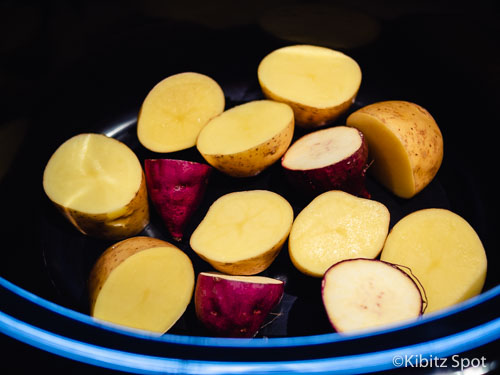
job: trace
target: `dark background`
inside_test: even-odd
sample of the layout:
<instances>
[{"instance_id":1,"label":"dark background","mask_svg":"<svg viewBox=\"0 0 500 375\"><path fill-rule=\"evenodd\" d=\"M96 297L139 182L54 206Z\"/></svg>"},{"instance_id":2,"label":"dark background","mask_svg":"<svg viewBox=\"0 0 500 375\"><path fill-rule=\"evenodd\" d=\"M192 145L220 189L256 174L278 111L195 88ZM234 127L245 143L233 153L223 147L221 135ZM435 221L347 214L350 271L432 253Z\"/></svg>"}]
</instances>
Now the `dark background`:
<instances>
[{"instance_id":1,"label":"dark background","mask_svg":"<svg viewBox=\"0 0 500 375\"><path fill-rule=\"evenodd\" d=\"M77 132L97 128L126 114L136 113L148 91L159 81L170 74L186 71L195 71L210 75L220 83L230 105L252 99L258 90L256 68L261 58L275 48L321 35L300 28L295 40L286 40L269 32L263 25L263 17L277 7L301 1L274 0L249 2L188 0L181 2L143 1L0 1L0 200L3 210L0 273L3 277L34 293L56 302L61 298L46 267L47 261L39 251L40 229L37 214L42 209L41 172L50 154L61 142ZM445 158L439 175L455 212L465 217L478 232L487 250L491 270L498 267L495 209L498 201L495 177L498 167L496 161L500 72L498 7L495 1L346 1L322 2L365 14L371 23L359 23L358 18L332 19L340 33L320 41L355 57L363 70L363 81L356 105L361 106L375 101L396 99L413 101L428 109L441 127L445 144ZM2 336L2 374L32 373L34 367L55 373L109 373L107 371L56 357ZM488 274L487 287L498 284L498 275L494 270ZM328 20L314 26L318 30L332 33ZM495 353L491 347L480 349L480 353Z\"/></svg>"}]
</instances>

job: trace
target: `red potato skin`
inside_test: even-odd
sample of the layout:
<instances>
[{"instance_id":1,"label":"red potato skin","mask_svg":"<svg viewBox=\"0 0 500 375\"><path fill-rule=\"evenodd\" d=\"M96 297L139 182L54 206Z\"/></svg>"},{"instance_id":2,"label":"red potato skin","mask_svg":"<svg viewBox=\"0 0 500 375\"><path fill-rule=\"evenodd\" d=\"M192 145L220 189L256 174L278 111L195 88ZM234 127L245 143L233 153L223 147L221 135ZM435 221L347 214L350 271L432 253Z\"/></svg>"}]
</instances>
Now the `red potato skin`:
<instances>
[{"instance_id":1,"label":"red potato skin","mask_svg":"<svg viewBox=\"0 0 500 375\"><path fill-rule=\"evenodd\" d=\"M280 301L284 293L284 284L264 284L231 280L199 273L194 295L195 309L199 321L210 331L219 337L249 338L254 337L260 328L268 314Z\"/></svg>"},{"instance_id":2,"label":"red potato skin","mask_svg":"<svg viewBox=\"0 0 500 375\"><path fill-rule=\"evenodd\" d=\"M282 157L282 166L285 172L287 179L291 185L295 186L298 190L316 195L331 190L341 190L363 198L371 198L371 194L367 190L365 184L366 176L366 172L369 166L367 163L368 155L368 147L366 142L362 133L360 133L362 140L361 148L347 158L334 164L325 167L307 170L298 170L290 169L283 165L283 161L284 157Z\"/></svg>"},{"instance_id":3,"label":"red potato skin","mask_svg":"<svg viewBox=\"0 0 500 375\"><path fill-rule=\"evenodd\" d=\"M208 165L184 160L162 159L145 159L145 173L148 192L153 205L162 218L169 232L175 241L182 241L185 228L191 218L200 205L204 197L207 185L213 168Z\"/></svg>"}]
</instances>

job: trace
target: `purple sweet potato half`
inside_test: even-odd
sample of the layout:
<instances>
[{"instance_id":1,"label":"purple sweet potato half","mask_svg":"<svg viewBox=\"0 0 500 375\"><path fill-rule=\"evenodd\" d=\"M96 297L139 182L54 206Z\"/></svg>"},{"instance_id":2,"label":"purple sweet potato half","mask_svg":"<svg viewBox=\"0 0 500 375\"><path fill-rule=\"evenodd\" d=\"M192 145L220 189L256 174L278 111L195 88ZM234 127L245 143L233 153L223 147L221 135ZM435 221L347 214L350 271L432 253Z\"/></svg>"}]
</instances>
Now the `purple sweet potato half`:
<instances>
[{"instance_id":1,"label":"purple sweet potato half","mask_svg":"<svg viewBox=\"0 0 500 375\"><path fill-rule=\"evenodd\" d=\"M209 178L213 168L209 165L205 164L182 160L164 159L145 159L145 172L146 180L149 196L155 208L160 215L174 240L179 241L183 239L184 231L191 218L200 205L204 197Z\"/></svg>"},{"instance_id":2,"label":"purple sweet potato half","mask_svg":"<svg viewBox=\"0 0 500 375\"><path fill-rule=\"evenodd\" d=\"M284 283L279 280L261 276L240 276L226 275L214 272L202 272L198 275L194 298L196 314L200 322L211 332L217 336L223 337L250 338L255 336L269 313L280 301L284 293Z\"/></svg>"},{"instance_id":3,"label":"purple sweet potato half","mask_svg":"<svg viewBox=\"0 0 500 375\"><path fill-rule=\"evenodd\" d=\"M297 140L288 150L282 158L282 166L289 182L299 190L316 195L331 190L341 190L365 198L370 198L370 194L365 187L365 180L367 168L368 150L367 144L362 133L354 128L343 126L331 127L310 133Z\"/></svg>"}]
</instances>

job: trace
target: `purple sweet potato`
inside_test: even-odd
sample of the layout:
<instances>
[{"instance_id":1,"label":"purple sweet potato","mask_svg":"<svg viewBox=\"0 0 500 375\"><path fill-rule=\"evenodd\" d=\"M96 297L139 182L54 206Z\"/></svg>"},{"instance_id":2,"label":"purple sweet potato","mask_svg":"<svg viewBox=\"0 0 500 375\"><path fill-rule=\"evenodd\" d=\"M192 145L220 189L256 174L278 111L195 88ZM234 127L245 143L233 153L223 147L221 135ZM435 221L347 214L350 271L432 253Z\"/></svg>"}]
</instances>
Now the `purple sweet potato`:
<instances>
[{"instance_id":1,"label":"purple sweet potato","mask_svg":"<svg viewBox=\"0 0 500 375\"><path fill-rule=\"evenodd\" d=\"M208 165L184 160L162 159L145 159L145 169L146 181L149 195L154 206L162 218L169 232L175 241L181 241L186 227L196 210L197 210L203 199L211 172L213 168Z\"/></svg>"},{"instance_id":2,"label":"purple sweet potato","mask_svg":"<svg viewBox=\"0 0 500 375\"><path fill-rule=\"evenodd\" d=\"M284 293L284 283L279 280L261 276L240 276L226 275L214 272L201 272L198 276L194 298L196 314L201 323L210 331L219 337L230 337L251 338L257 333L269 313L280 301Z\"/></svg>"}]
</instances>

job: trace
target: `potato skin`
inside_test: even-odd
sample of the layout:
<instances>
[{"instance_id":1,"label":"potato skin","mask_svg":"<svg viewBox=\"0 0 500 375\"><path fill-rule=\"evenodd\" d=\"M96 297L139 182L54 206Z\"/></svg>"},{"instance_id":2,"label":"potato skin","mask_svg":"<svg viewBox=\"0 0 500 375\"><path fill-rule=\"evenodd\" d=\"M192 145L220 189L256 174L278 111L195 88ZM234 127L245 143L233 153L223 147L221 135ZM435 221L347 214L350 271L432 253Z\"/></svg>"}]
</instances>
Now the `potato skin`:
<instances>
[{"instance_id":1,"label":"potato skin","mask_svg":"<svg viewBox=\"0 0 500 375\"><path fill-rule=\"evenodd\" d=\"M329 123L334 121L348 110L354 102L357 94L357 92L348 100L334 107L322 108L315 108L283 98L273 93L261 83L261 88L263 93L266 98L287 104L291 107L294 113L295 121L296 125L305 129L313 129L321 127Z\"/></svg>"},{"instance_id":2,"label":"potato skin","mask_svg":"<svg viewBox=\"0 0 500 375\"><path fill-rule=\"evenodd\" d=\"M439 169L443 158L443 140L441 132L435 120L427 110L419 105L405 101L385 101L372 104L364 107L351 114L347 120L348 125L356 127L355 118L357 114L364 114L376 119L382 123L385 127L398 137L400 141L407 153L412 170L415 188L412 196L404 196L404 198L409 198L419 192L432 181ZM369 143L369 149L373 148ZM375 163L373 168L376 169Z\"/></svg>"},{"instance_id":3,"label":"potato skin","mask_svg":"<svg viewBox=\"0 0 500 375\"><path fill-rule=\"evenodd\" d=\"M197 280L194 296L196 315L206 328L219 336L250 338L256 334L270 311L279 303L284 293L284 283L275 283L263 284L229 279L200 273Z\"/></svg>"},{"instance_id":4,"label":"potato skin","mask_svg":"<svg viewBox=\"0 0 500 375\"><path fill-rule=\"evenodd\" d=\"M123 208L114 212L99 214L90 214L65 207L53 202L58 209L81 233L97 238L108 240L120 240L137 234L143 230L145 226L149 224L150 217L149 214L149 207L147 191L144 172L142 178L140 186L134 198Z\"/></svg>"},{"instance_id":5,"label":"potato skin","mask_svg":"<svg viewBox=\"0 0 500 375\"><path fill-rule=\"evenodd\" d=\"M292 141L294 130L294 121L292 120L283 130L267 141L257 146L244 151L233 154L202 154L206 161L215 168L228 175L234 177L249 177L257 175L265 169L280 159L287 149Z\"/></svg>"},{"instance_id":6,"label":"potato skin","mask_svg":"<svg viewBox=\"0 0 500 375\"><path fill-rule=\"evenodd\" d=\"M103 285L112 271L117 267L125 260L129 257L141 251L157 247L176 247L168 242L155 238L143 236L138 236L125 239L112 245L103 252L94 265L91 271L88 282L90 305L90 310L92 315L97 297Z\"/></svg>"},{"instance_id":7,"label":"potato skin","mask_svg":"<svg viewBox=\"0 0 500 375\"><path fill-rule=\"evenodd\" d=\"M283 239L280 240L277 244L267 251L256 257L242 260L237 262L229 263L220 262L206 257L199 253L197 253L201 258L213 266L217 270L224 273L232 275L255 275L267 269L278 255L282 248L288 236L287 234Z\"/></svg>"}]
</instances>

